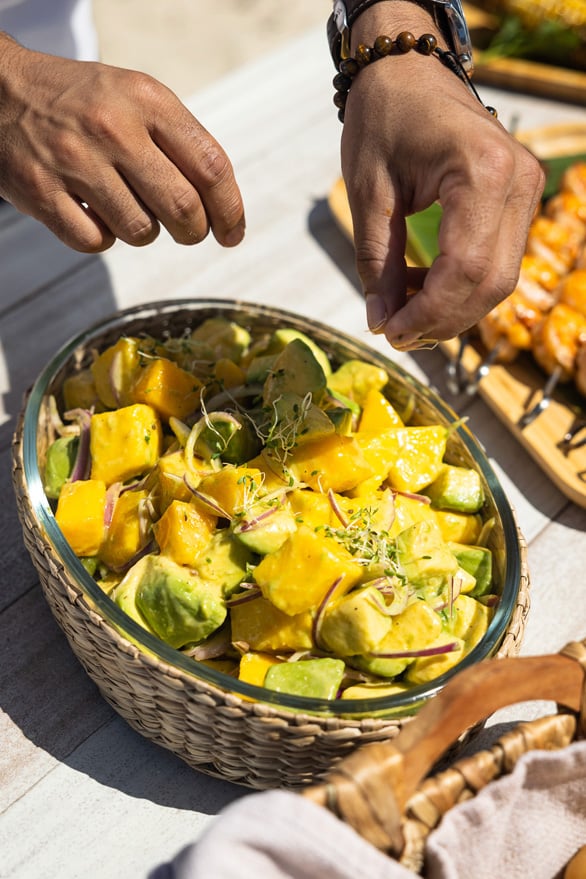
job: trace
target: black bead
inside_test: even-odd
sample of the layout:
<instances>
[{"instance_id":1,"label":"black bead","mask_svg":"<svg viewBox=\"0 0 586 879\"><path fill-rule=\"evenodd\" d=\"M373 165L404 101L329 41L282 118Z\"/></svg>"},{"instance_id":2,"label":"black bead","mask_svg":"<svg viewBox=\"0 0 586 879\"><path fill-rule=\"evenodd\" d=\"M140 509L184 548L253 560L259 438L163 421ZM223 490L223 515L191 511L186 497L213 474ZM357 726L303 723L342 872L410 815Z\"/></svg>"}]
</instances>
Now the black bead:
<instances>
[{"instance_id":1,"label":"black bead","mask_svg":"<svg viewBox=\"0 0 586 879\"><path fill-rule=\"evenodd\" d=\"M349 58L342 60L339 67L340 73L352 78L357 75L360 69L360 66L354 58Z\"/></svg>"},{"instance_id":2,"label":"black bead","mask_svg":"<svg viewBox=\"0 0 586 879\"><path fill-rule=\"evenodd\" d=\"M342 109L340 109L338 113L338 118L341 123L345 122L344 121L344 110Z\"/></svg>"},{"instance_id":3,"label":"black bead","mask_svg":"<svg viewBox=\"0 0 586 879\"><path fill-rule=\"evenodd\" d=\"M416 39L412 33L408 31L402 31L397 37L395 43L397 49L402 53L408 53L416 44Z\"/></svg>"},{"instance_id":4,"label":"black bead","mask_svg":"<svg viewBox=\"0 0 586 879\"><path fill-rule=\"evenodd\" d=\"M363 44L359 44L357 48L355 54L355 59L361 67L367 65L371 62L373 53L371 48Z\"/></svg>"},{"instance_id":5,"label":"black bead","mask_svg":"<svg viewBox=\"0 0 586 879\"><path fill-rule=\"evenodd\" d=\"M337 91L333 97L333 101L334 105L340 109L344 109L346 104L347 96L347 92Z\"/></svg>"}]
</instances>

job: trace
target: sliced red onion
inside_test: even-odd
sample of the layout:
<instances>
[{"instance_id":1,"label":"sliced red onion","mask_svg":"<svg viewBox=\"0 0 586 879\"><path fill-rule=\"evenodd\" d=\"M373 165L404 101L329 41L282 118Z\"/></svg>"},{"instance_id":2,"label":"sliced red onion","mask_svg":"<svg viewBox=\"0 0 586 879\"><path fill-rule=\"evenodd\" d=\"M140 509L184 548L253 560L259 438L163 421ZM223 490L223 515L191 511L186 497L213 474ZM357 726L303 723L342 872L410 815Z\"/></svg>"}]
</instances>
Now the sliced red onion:
<instances>
[{"instance_id":1,"label":"sliced red onion","mask_svg":"<svg viewBox=\"0 0 586 879\"><path fill-rule=\"evenodd\" d=\"M382 596L379 598L378 594L375 593L368 596L368 600L385 616L392 616L394 615L390 607L382 600Z\"/></svg>"},{"instance_id":2,"label":"sliced red onion","mask_svg":"<svg viewBox=\"0 0 586 879\"><path fill-rule=\"evenodd\" d=\"M230 646L230 632L229 627L224 627L215 633L204 642L191 648L182 650L181 652L193 659L199 661L221 657L226 654Z\"/></svg>"},{"instance_id":3,"label":"sliced red onion","mask_svg":"<svg viewBox=\"0 0 586 879\"><path fill-rule=\"evenodd\" d=\"M261 395L263 390L263 385L258 383L247 385L240 385L230 389L221 392L211 397L205 404L207 411L213 411L226 405L231 402L235 402L239 399L248 397Z\"/></svg>"},{"instance_id":4,"label":"sliced red onion","mask_svg":"<svg viewBox=\"0 0 586 879\"><path fill-rule=\"evenodd\" d=\"M325 610L327 605L333 596L338 586L342 580L342 576L339 576L327 590L314 618L312 625L312 637L314 644L318 647L320 647L319 640L319 636Z\"/></svg>"},{"instance_id":5,"label":"sliced red onion","mask_svg":"<svg viewBox=\"0 0 586 879\"><path fill-rule=\"evenodd\" d=\"M121 397L123 388L124 368L122 353L120 350L116 350L112 359L108 375L110 388L117 407L121 405Z\"/></svg>"},{"instance_id":6,"label":"sliced red onion","mask_svg":"<svg viewBox=\"0 0 586 879\"><path fill-rule=\"evenodd\" d=\"M262 593L259 587L249 588L244 594L239 594L226 600L226 605L231 608L243 604L261 597Z\"/></svg>"},{"instance_id":7,"label":"sliced red onion","mask_svg":"<svg viewBox=\"0 0 586 879\"><path fill-rule=\"evenodd\" d=\"M137 563L140 559L156 550L157 546L154 540L151 540L141 548L125 565L112 568L113 572L124 574Z\"/></svg>"},{"instance_id":8,"label":"sliced red onion","mask_svg":"<svg viewBox=\"0 0 586 879\"><path fill-rule=\"evenodd\" d=\"M431 500L428 496L416 493L406 491L402 491L394 489L393 488L394 494L399 495L414 500L418 501L427 505L431 505Z\"/></svg>"},{"instance_id":9,"label":"sliced red onion","mask_svg":"<svg viewBox=\"0 0 586 879\"><path fill-rule=\"evenodd\" d=\"M481 596L478 600L486 606L489 607L493 607L497 606L500 602L501 598L499 595L493 594L486 594L488 595Z\"/></svg>"},{"instance_id":10,"label":"sliced red onion","mask_svg":"<svg viewBox=\"0 0 586 879\"><path fill-rule=\"evenodd\" d=\"M221 507L214 499L194 488L190 485L188 479L185 478L185 483L192 493L197 499L208 507L221 518L230 520L231 518L230 514Z\"/></svg>"},{"instance_id":11,"label":"sliced red onion","mask_svg":"<svg viewBox=\"0 0 586 879\"><path fill-rule=\"evenodd\" d=\"M278 511L279 507L275 506L269 508L254 518L249 520L244 520L234 529L235 533L245 533L253 529L260 524L262 524L265 520L273 515Z\"/></svg>"},{"instance_id":12,"label":"sliced red onion","mask_svg":"<svg viewBox=\"0 0 586 879\"><path fill-rule=\"evenodd\" d=\"M71 482L88 479L90 471L90 436L91 414L88 410L80 409L76 409L66 413L67 417L73 418L78 422L80 427L79 442L75 461L70 478Z\"/></svg>"},{"instance_id":13,"label":"sliced red onion","mask_svg":"<svg viewBox=\"0 0 586 879\"><path fill-rule=\"evenodd\" d=\"M104 511L104 524L107 529L111 523L115 506L122 489L122 485L119 481L109 486L106 492L106 501Z\"/></svg>"},{"instance_id":14,"label":"sliced red onion","mask_svg":"<svg viewBox=\"0 0 586 879\"><path fill-rule=\"evenodd\" d=\"M341 508L338 503L334 493L332 489L329 489L327 494L328 500L333 511L336 516L339 520L343 527L348 528L349 522Z\"/></svg>"},{"instance_id":15,"label":"sliced red onion","mask_svg":"<svg viewBox=\"0 0 586 879\"><path fill-rule=\"evenodd\" d=\"M458 642L449 642L445 644L414 650L376 653L372 652L368 654L369 657L387 659L418 658L445 654L456 651L460 646Z\"/></svg>"}]
</instances>

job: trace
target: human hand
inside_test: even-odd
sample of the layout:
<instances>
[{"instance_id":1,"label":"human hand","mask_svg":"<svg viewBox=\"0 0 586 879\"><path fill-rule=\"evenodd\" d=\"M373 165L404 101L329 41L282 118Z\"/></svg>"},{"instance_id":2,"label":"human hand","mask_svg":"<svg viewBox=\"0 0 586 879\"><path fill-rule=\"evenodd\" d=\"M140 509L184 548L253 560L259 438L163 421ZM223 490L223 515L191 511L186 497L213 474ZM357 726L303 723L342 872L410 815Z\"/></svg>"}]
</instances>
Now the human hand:
<instances>
[{"instance_id":1,"label":"human hand","mask_svg":"<svg viewBox=\"0 0 586 879\"><path fill-rule=\"evenodd\" d=\"M358 272L365 290L368 322L372 332L383 333L394 348L406 350L420 347L430 341L450 338L469 328L515 288L529 228L545 182L538 161L504 130L452 71L443 66L437 57L411 53L382 59L363 69L354 80L348 97L342 140L342 169L352 213ZM353 44L363 42L370 46L381 32L394 37L403 29L418 35L436 30L424 11L410 3L379 3L360 16L353 29ZM405 261L406 230L405 217L428 207L438 200L443 209L438 241L440 253L428 270L407 267Z\"/></svg>"},{"instance_id":2,"label":"human hand","mask_svg":"<svg viewBox=\"0 0 586 879\"><path fill-rule=\"evenodd\" d=\"M117 238L137 247L153 242L162 224L177 242L191 245L204 239L210 228L220 245L238 245L244 234L244 209L230 161L221 147L168 88L145 74L96 63L74 61L27 50L0 33L0 195L21 211L43 222L57 237L74 249L85 252L100 252L111 246Z\"/></svg>"}]
</instances>

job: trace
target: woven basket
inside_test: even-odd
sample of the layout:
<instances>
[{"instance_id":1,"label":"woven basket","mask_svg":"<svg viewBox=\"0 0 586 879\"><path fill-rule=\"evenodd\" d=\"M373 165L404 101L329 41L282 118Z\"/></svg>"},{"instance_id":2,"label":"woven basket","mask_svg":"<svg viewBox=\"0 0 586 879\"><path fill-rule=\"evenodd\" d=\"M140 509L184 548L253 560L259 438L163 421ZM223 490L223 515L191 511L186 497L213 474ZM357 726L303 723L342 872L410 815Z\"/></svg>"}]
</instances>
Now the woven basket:
<instances>
[{"instance_id":1,"label":"woven basket","mask_svg":"<svg viewBox=\"0 0 586 879\"><path fill-rule=\"evenodd\" d=\"M322 783L304 790L303 795L331 811L379 850L383 851L416 874L425 875L425 846L428 837L452 807L471 798L493 781L513 771L521 755L534 750L557 750L586 735L586 646L585 642L570 642L556 655L490 660L468 669L451 680L431 704L426 705L412 723L391 742L368 745L337 764ZM520 724L495 742L491 748L455 762L444 771L428 776L433 765L466 726L478 723L500 708L534 699L558 702L558 713Z\"/></svg>"},{"instance_id":2,"label":"woven basket","mask_svg":"<svg viewBox=\"0 0 586 879\"><path fill-rule=\"evenodd\" d=\"M320 780L336 763L364 744L391 740L412 720L413 711L408 716L366 717L362 714L353 718L291 710L268 702L258 702L228 691L137 645L105 616L80 585L49 540L30 493L24 469L23 412L13 439L13 482L25 543L40 578L42 589L51 610L75 654L108 703L140 734L175 753L192 767L204 773L258 789L278 787L299 789ZM498 658L518 655L529 607L529 581L525 542L519 533L520 577L515 606L496 654ZM153 334L153 306L147 325L140 315L124 331L136 333L144 326ZM70 361L80 365L88 361L89 348L76 347ZM108 330L101 342L109 345L120 336L120 328ZM178 325L185 326L185 316L172 316Z\"/></svg>"}]
</instances>

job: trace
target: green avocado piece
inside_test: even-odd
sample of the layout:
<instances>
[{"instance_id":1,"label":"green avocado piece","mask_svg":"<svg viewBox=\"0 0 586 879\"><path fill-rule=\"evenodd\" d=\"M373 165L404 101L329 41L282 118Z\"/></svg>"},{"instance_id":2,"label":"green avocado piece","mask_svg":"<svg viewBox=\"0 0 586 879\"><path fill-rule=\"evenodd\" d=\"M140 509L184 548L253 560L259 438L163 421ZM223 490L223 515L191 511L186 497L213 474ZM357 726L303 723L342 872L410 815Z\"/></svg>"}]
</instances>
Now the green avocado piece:
<instances>
[{"instance_id":1,"label":"green avocado piece","mask_svg":"<svg viewBox=\"0 0 586 879\"><path fill-rule=\"evenodd\" d=\"M313 403L319 404L327 385L327 380L323 369L310 347L302 339L296 338L287 345L278 355L264 384L263 393L263 401L266 405L270 405L280 397L288 393L292 393L304 398L310 392Z\"/></svg>"},{"instance_id":2,"label":"green avocado piece","mask_svg":"<svg viewBox=\"0 0 586 879\"><path fill-rule=\"evenodd\" d=\"M119 583L110 594L113 601L132 619L152 634L155 634L153 630L138 607L136 601L136 597L137 589L141 579L143 571L149 566L149 556L145 556L133 565Z\"/></svg>"},{"instance_id":3,"label":"green avocado piece","mask_svg":"<svg viewBox=\"0 0 586 879\"><path fill-rule=\"evenodd\" d=\"M316 440L335 433L335 427L332 421L325 412L310 400L292 392L285 392L274 401L270 407L269 417L271 425L269 438L266 442L267 448L275 447L279 449L291 449L305 442Z\"/></svg>"},{"instance_id":4,"label":"green avocado piece","mask_svg":"<svg viewBox=\"0 0 586 879\"><path fill-rule=\"evenodd\" d=\"M421 521L400 532L396 539L397 556L401 568L407 579L415 584L421 584L428 580L437 578L442 580L446 577L457 572L459 565L458 561L449 547L443 540L439 528L429 521Z\"/></svg>"},{"instance_id":5,"label":"green avocado piece","mask_svg":"<svg viewBox=\"0 0 586 879\"><path fill-rule=\"evenodd\" d=\"M376 587L370 586L365 588L353 590L327 607L319 632L319 641L327 651L339 656L350 656L374 651L381 640L387 635L391 628L391 618L386 612L384 598Z\"/></svg>"},{"instance_id":6,"label":"green avocado piece","mask_svg":"<svg viewBox=\"0 0 586 879\"><path fill-rule=\"evenodd\" d=\"M48 498L57 499L63 485L71 475L74 466L80 439L76 436L58 437L48 448L47 451L44 478L44 489Z\"/></svg>"},{"instance_id":7,"label":"green avocado piece","mask_svg":"<svg viewBox=\"0 0 586 879\"><path fill-rule=\"evenodd\" d=\"M221 317L207 319L191 333L192 340L201 341L212 348L216 358L227 358L237 363L239 362L243 354L248 348L251 342L251 335L246 329L235 322Z\"/></svg>"},{"instance_id":8,"label":"green avocado piece","mask_svg":"<svg viewBox=\"0 0 586 879\"><path fill-rule=\"evenodd\" d=\"M492 554L491 550L485 547L468 545L455 543L450 543L449 548L453 552L461 567L475 578L476 584L470 594L476 597L489 593L492 585Z\"/></svg>"},{"instance_id":9,"label":"green avocado piece","mask_svg":"<svg viewBox=\"0 0 586 879\"><path fill-rule=\"evenodd\" d=\"M433 506L438 509L467 513L475 513L480 510L484 502L484 491L479 473L473 469L451 465L444 465L438 477L423 491L431 500Z\"/></svg>"},{"instance_id":10,"label":"green avocado piece","mask_svg":"<svg viewBox=\"0 0 586 879\"><path fill-rule=\"evenodd\" d=\"M264 686L268 689L278 692L321 699L332 699L336 697L344 675L345 665L342 660L329 658L280 663L269 668L265 677Z\"/></svg>"},{"instance_id":11,"label":"green avocado piece","mask_svg":"<svg viewBox=\"0 0 586 879\"><path fill-rule=\"evenodd\" d=\"M264 383L272 369L277 358L277 354L264 354L254 357L250 362L246 371L246 384Z\"/></svg>"},{"instance_id":12,"label":"green avocado piece","mask_svg":"<svg viewBox=\"0 0 586 879\"><path fill-rule=\"evenodd\" d=\"M226 530L216 531L212 537L207 551L199 557L193 569L205 584L225 598L229 597L246 577L248 566L252 563L253 555L250 549L237 540Z\"/></svg>"},{"instance_id":13,"label":"green avocado piece","mask_svg":"<svg viewBox=\"0 0 586 879\"><path fill-rule=\"evenodd\" d=\"M113 594L114 600L122 607L122 601L131 608L133 597L136 609L155 633L172 647L179 648L190 642L198 642L206 638L224 623L227 613L226 606L219 589L213 587L191 570L165 557L151 554L146 556L130 569Z\"/></svg>"},{"instance_id":14,"label":"green avocado piece","mask_svg":"<svg viewBox=\"0 0 586 879\"><path fill-rule=\"evenodd\" d=\"M294 514L287 508L272 507L259 504L247 512L246 519L237 523L233 530L234 537L241 543L252 551L262 555L278 550L288 538L297 528Z\"/></svg>"},{"instance_id":15,"label":"green avocado piece","mask_svg":"<svg viewBox=\"0 0 586 879\"><path fill-rule=\"evenodd\" d=\"M262 444L253 427L249 421L234 416L241 425L239 429L231 420L215 420L203 429L196 442L196 450L206 456L220 458L224 463L241 464L254 458L262 448Z\"/></svg>"},{"instance_id":16,"label":"green avocado piece","mask_svg":"<svg viewBox=\"0 0 586 879\"><path fill-rule=\"evenodd\" d=\"M300 340L308 346L321 366L327 378L332 372L330 361L324 350L317 345L312 339L300 331L290 328L283 328L275 331L272 336L266 353L281 352L290 342L296 339Z\"/></svg>"},{"instance_id":17,"label":"green avocado piece","mask_svg":"<svg viewBox=\"0 0 586 879\"><path fill-rule=\"evenodd\" d=\"M362 407L370 390L375 389L381 391L388 382L388 375L384 369L364 361L358 360L348 360L339 367L328 379L328 385L330 392L343 395L349 398Z\"/></svg>"}]
</instances>

